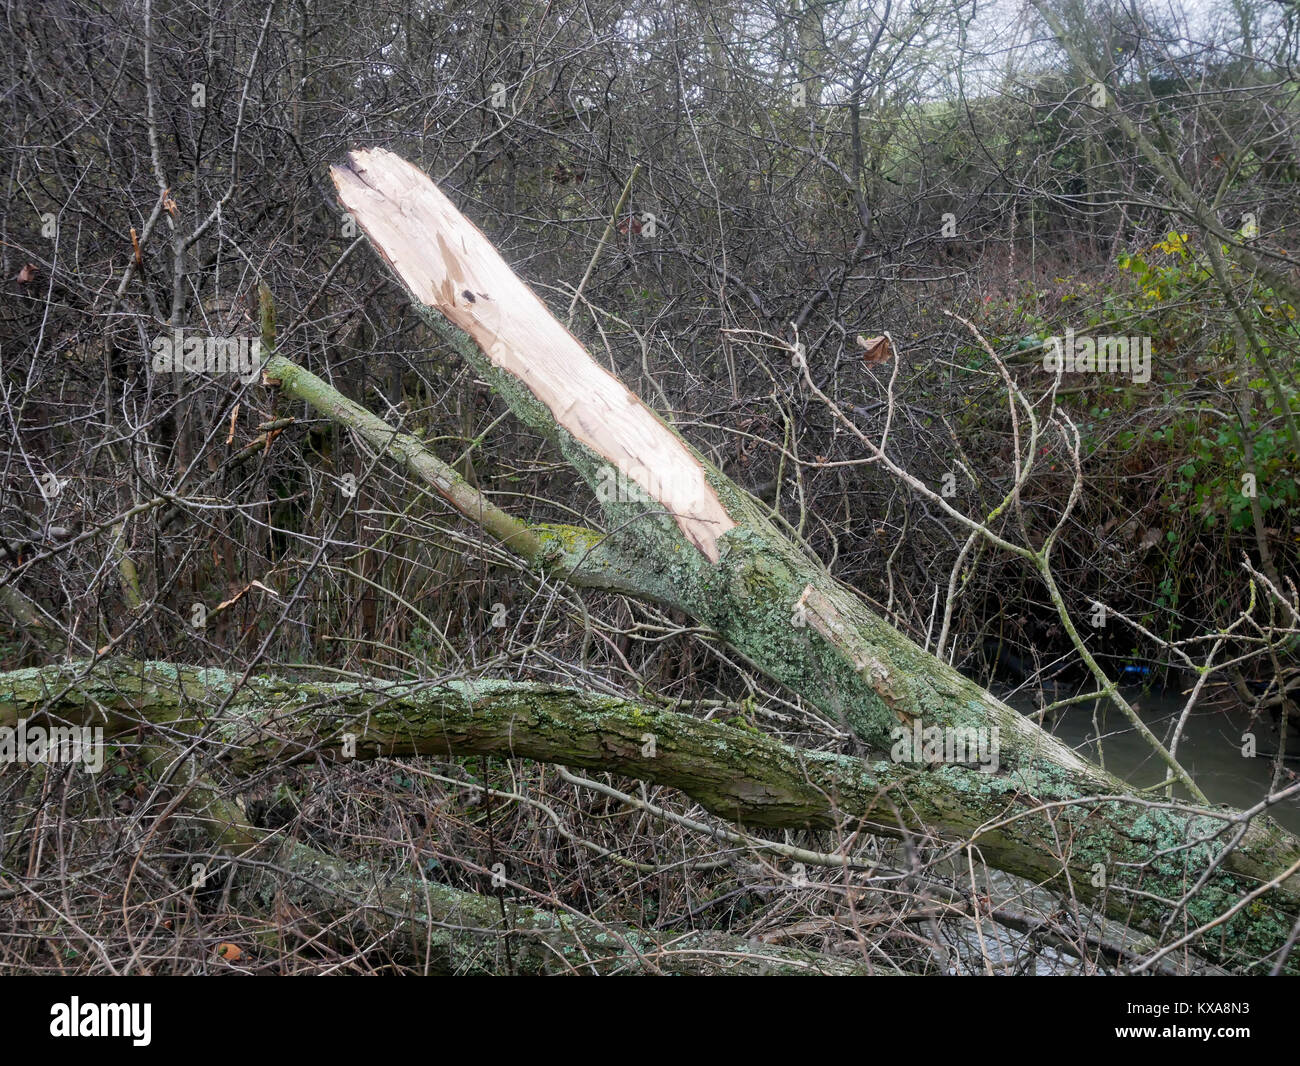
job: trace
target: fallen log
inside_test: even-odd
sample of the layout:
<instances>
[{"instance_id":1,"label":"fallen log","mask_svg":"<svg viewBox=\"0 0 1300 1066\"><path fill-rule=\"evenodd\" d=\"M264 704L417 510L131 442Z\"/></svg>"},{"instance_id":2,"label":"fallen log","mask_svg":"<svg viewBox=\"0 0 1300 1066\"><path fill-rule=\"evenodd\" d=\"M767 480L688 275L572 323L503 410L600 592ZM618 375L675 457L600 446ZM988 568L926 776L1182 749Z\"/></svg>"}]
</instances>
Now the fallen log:
<instances>
[{"instance_id":1,"label":"fallen log","mask_svg":"<svg viewBox=\"0 0 1300 1066\"><path fill-rule=\"evenodd\" d=\"M248 899L292 917L291 927L262 935L277 952L289 935L363 943L438 974L862 975L897 972L860 958L764 944L714 930L645 930L531 902L520 885L508 885L501 899L414 876L407 866L363 869L301 842L256 828L208 775L193 772L194 758L210 756L242 777L257 769L308 759L343 758L344 734L357 729L357 756L494 753L512 755L511 730L518 729L523 749L562 754L575 765L600 765L591 748L638 743L626 733L647 726L617 718L619 701L571 690L508 682L479 685L313 684L259 676L242 685L240 675L218 670L110 659L0 673L0 729L98 726L110 737L129 734L149 775L171 789L216 850L247 874L242 887ZM659 760L668 777L679 778L723 806L732 806L717 782L742 783L723 759L711 759L684 748ZM754 809L776 813L784 806L757 798ZM540 729L528 729L530 714L546 715L551 717ZM783 788L781 772L773 766L774 792ZM807 788L791 777L784 786ZM774 813L777 824L791 815Z\"/></svg>"},{"instance_id":2,"label":"fallen log","mask_svg":"<svg viewBox=\"0 0 1300 1066\"><path fill-rule=\"evenodd\" d=\"M107 737L137 733L176 743L191 737L200 756L213 758L238 780L268 768L306 762L412 756L451 757L489 754L612 772L675 788L720 818L753 827L867 830L899 838L904 831L888 794L900 792L916 769L885 762L876 767L851 756L795 749L769 737L679 714L645 702L567 686L506 680L323 682L264 675L249 677L219 669L116 658L64 663L0 674L0 730L17 724L99 726Z\"/></svg>"},{"instance_id":3,"label":"fallen log","mask_svg":"<svg viewBox=\"0 0 1300 1066\"><path fill-rule=\"evenodd\" d=\"M386 947L450 970L495 971L504 965L492 935L511 928L537 942L541 954L509 951L513 967L529 972L581 949L582 967L601 972L717 972L860 973L868 964L813 953L767 952L721 932L643 933L519 903L511 903L512 920L501 925L499 901L417 879L403 869L363 872L317 849L255 829L210 775L193 767L211 763L235 786L266 770L289 765L409 756L449 757L490 754L610 771L678 789L712 813L748 827L829 829L848 842L864 832L917 842L907 827L939 812L912 805L908 787L919 771L906 766L790 747L770 737L683 715L636 700L567 686L503 680L323 682L111 657L0 673L0 730L23 730L99 727L107 739L128 738L155 780L172 786L191 817L223 854L262 873L247 889L256 897L276 893L295 913L384 942ZM788 844L752 840L753 847L795 860L877 869L876 861L809 853ZM1140 954L1103 936L1081 933L1115 962L1140 962ZM1047 922L998 910L993 920L1060 939ZM934 859L966 845L930 839L928 853ZM926 891L950 894L949 908L973 905L954 890L932 885ZM446 922L457 927L432 937L427 927ZM704 957L721 951L730 961Z\"/></svg>"}]
</instances>

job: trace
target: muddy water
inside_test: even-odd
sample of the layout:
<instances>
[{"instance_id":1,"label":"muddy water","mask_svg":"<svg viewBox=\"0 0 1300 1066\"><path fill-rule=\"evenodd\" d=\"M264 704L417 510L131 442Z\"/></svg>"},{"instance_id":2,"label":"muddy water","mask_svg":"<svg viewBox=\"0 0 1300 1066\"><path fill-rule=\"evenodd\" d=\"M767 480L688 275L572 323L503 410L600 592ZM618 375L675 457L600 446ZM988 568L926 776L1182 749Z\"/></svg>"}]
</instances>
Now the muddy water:
<instances>
[{"instance_id":1,"label":"muddy water","mask_svg":"<svg viewBox=\"0 0 1300 1066\"><path fill-rule=\"evenodd\" d=\"M1259 803L1269 792L1279 735L1265 714L1250 728L1248 712L1198 708L1193 711L1179 744L1178 755L1180 762L1212 802L1243 808ZM1045 728L1093 761L1101 763L1110 772L1140 787L1155 784L1164 778L1164 768L1119 710L1108 704L1099 707L1087 702L1054 713L1041 722ZM1136 688L1123 692L1154 734L1167 744L1182 710L1185 697L1175 693L1145 692ZM1288 759L1279 788L1295 783L1300 772L1300 731L1290 727L1286 749L1296 754ZM1274 806L1270 814L1291 831L1300 833L1300 798ZM1010 695L1007 702L1036 719L1037 702L1023 695ZM1254 733L1258 754L1255 758L1242 757L1243 735L1248 729Z\"/></svg>"}]
</instances>

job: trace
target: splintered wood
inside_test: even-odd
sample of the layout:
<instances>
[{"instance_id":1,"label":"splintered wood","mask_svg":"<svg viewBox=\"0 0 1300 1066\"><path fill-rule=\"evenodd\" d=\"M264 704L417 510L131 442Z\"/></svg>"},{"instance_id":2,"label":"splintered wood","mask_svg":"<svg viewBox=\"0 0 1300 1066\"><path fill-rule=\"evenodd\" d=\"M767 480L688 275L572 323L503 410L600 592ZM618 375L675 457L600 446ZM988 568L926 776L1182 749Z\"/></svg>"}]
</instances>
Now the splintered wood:
<instances>
[{"instance_id":1,"label":"splintered wood","mask_svg":"<svg viewBox=\"0 0 1300 1066\"><path fill-rule=\"evenodd\" d=\"M331 167L340 201L415 297L469 334L493 363L522 382L568 432L611 464L623 485L631 481L672 515L684 535L715 564L719 560L718 538L735 525L705 477L700 464L676 436L618 380L598 365L525 283L518 278L483 233L463 215L425 174L392 152L376 149L351 152L349 165Z\"/></svg>"}]
</instances>

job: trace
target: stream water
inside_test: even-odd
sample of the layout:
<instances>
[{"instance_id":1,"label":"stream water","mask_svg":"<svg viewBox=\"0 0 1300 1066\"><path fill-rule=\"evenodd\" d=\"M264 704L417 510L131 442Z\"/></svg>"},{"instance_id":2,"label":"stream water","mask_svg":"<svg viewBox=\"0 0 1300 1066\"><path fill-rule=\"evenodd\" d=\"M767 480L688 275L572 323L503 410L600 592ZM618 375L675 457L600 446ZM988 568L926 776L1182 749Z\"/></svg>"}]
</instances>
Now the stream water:
<instances>
[{"instance_id":1,"label":"stream water","mask_svg":"<svg viewBox=\"0 0 1300 1066\"><path fill-rule=\"evenodd\" d=\"M1269 793L1279 735L1266 714L1253 727L1258 755L1254 758L1242 757L1243 734L1250 728L1248 711L1205 708L1192 711L1178 748L1178 759L1212 802L1243 808L1255 805ZM1118 709L1108 704L1083 703L1055 712L1042 721L1044 727L1073 748L1135 786L1150 786L1164 779L1164 767ZM987 922L980 930L968 923L945 923L943 935L953 954L953 972L976 974L988 972L1050 975L1095 972L1096 959L1089 965L1007 928ZM984 870L980 876L991 897L1019 911L1050 915L1059 904L1050 893L996 870ZM1186 699L1179 693L1126 688L1124 694L1148 727L1167 746ZM994 684L992 692L1037 721L1040 703L1023 690L1009 691ZM1300 800L1276 804L1269 813L1286 828L1300 834ZM1096 930L1106 929L1112 939L1134 940L1121 923L1111 923L1094 914L1089 921ZM1289 729L1288 748L1300 754L1300 730ZM956 885L970 875L956 862L951 875ZM1285 765L1300 775L1300 758L1292 758ZM1297 780L1284 772L1280 788ZM1051 699L1065 698L1069 692L1056 692Z\"/></svg>"},{"instance_id":2,"label":"stream water","mask_svg":"<svg viewBox=\"0 0 1300 1066\"><path fill-rule=\"evenodd\" d=\"M1259 803L1269 792L1279 734L1266 713L1251 727L1245 709L1224 710L1199 706L1192 712L1179 743L1177 758L1212 802L1243 808ZM1154 785L1164 778L1164 766L1120 711L1110 704L1082 703L1048 715L1042 722L1044 728L1110 772L1138 786ZM1123 692L1153 733L1167 745L1185 703L1183 695L1131 688ZM1287 759L1279 789L1295 783L1300 772L1300 733L1292 725L1288 732L1287 749L1295 754ZM1269 814L1292 832L1300 833L1300 797L1276 805ZM1026 695L1012 694L1003 697L1019 710L1037 719L1038 702ZM1243 734L1250 730L1255 735L1257 756L1252 758L1243 757Z\"/></svg>"}]
</instances>

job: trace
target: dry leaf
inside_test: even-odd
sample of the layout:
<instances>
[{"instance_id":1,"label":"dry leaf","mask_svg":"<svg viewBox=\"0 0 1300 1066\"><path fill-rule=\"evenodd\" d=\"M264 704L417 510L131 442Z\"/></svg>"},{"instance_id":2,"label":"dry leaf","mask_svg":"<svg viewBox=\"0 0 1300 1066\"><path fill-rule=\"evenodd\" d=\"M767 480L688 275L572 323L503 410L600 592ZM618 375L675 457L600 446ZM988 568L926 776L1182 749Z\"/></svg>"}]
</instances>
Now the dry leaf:
<instances>
[{"instance_id":1,"label":"dry leaf","mask_svg":"<svg viewBox=\"0 0 1300 1066\"><path fill-rule=\"evenodd\" d=\"M226 960L232 962L238 961L242 956L242 951L238 946L228 942L222 942L215 948L215 953Z\"/></svg>"},{"instance_id":2,"label":"dry leaf","mask_svg":"<svg viewBox=\"0 0 1300 1066\"><path fill-rule=\"evenodd\" d=\"M227 447L231 445L234 439L236 421L241 405L237 402L231 412L229 430L226 442Z\"/></svg>"},{"instance_id":3,"label":"dry leaf","mask_svg":"<svg viewBox=\"0 0 1300 1066\"><path fill-rule=\"evenodd\" d=\"M21 284L27 284L35 280L37 276L38 267L32 263L26 263L20 270L15 280Z\"/></svg>"},{"instance_id":4,"label":"dry leaf","mask_svg":"<svg viewBox=\"0 0 1300 1066\"><path fill-rule=\"evenodd\" d=\"M883 363L889 360L893 354L892 350L891 339L888 334L867 338L859 334L856 339L859 346L864 349L864 361L869 364Z\"/></svg>"},{"instance_id":5,"label":"dry leaf","mask_svg":"<svg viewBox=\"0 0 1300 1066\"><path fill-rule=\"evenodd\" d=\"M234 595L219 604L213 613L218 612L238 602L247 593L252 589L256 588L266 592L275 598L279 599L278 593L259 581L253 580L247 584Z\"/></svg>"},{"instance_id":6,"label":"dry leaf","mask_svg":"<svg viewBox=\"0 0 1300 1066\"><path fill-rule=\"evenodd\" d=\"M247 586L238 592L233 596L219 603L212 613L217 613L238 602L247 591Z\"/></svg>"}]
</instances>

